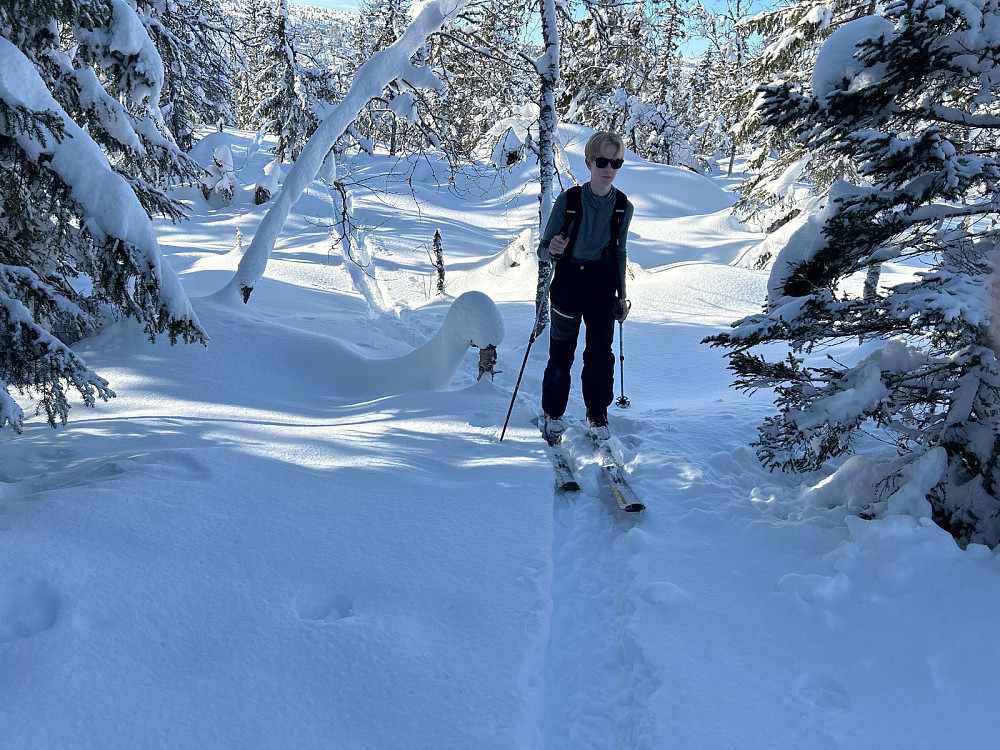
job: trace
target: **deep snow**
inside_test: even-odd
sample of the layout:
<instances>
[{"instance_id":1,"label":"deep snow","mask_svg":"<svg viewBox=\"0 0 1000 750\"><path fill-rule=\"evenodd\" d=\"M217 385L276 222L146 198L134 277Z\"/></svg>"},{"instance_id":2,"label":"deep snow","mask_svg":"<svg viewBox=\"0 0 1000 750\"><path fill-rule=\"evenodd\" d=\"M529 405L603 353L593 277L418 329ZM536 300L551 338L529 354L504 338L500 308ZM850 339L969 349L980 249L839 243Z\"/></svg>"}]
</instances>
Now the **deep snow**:
<instances>
[{"instance_id":1,"label":"deep snow","mask_svg":"<svg viewBox=\"0 0 1000 750\"><path fill-rule=\"evenodd\" d=\"M617 182L637 206L630 239L632 314L624 327L626 412L612 408L613 443L647 509L641 516L623 515L603 496L578 427L566 435L581 475L582 492L556 496L543 444L534 428L547 340L540 338L531 351L506 439L497 441L532 325L535 272L527 230L536 222L537 200L531 167L460 177L448 188L445 164L423 159L414 164L364 155L344 166L369 185L352 195L364 268L345 262L334 234L331 192L314 181L294 206L248 306L212 295L229 282L239 261L237 231L248 245L267 207L253 206L252 191L270 160L266 140L229 133L238 185L234 206L212 207L190 188L191 221L157 227L160 241L211 338L208 347L153 345L130 323L117 323L77 348L120 395L91 411L75 407L69 426L53 432L38 418L26 420L24 436L0 433L0 748L390 748L521 749L910 748L979 747L990 741L999 657L993 643L1000 614L997 556L982 546L963 551L927 520L904 515L862 522L852 479L865 475L862 456L831 478L768 474L747 446L770 405L766 394L750 399L731 390L723 358L700 339L760 307L768 274L733 264L760 241L728 216L733 194L690 172L629 159ZM464 329L427 354L453 303L465 292L462 320L501 339L497 378L478 381L476 349L447 361ZM435 299L429 249L435 228L444 238L447 296ZM563 129L573 172L582 176L583 130ZM584 412L575 389L570 410Z\"/></svg>"}]
</instances>

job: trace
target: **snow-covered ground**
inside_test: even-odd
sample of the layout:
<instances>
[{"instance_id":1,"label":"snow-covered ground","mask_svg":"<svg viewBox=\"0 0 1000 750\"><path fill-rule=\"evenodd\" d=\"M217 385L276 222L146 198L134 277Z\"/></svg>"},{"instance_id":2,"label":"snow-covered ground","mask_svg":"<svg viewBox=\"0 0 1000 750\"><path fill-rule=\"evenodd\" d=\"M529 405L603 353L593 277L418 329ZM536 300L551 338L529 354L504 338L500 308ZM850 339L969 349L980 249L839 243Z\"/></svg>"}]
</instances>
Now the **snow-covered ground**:
<instances>
[{"instance_id":1,"label":"snow-covered ground","mask_svg":"<svg viewBox=\"0 0 1000 750\"><path fill-rule=\"evenodd\" d=\"M581 476L581 493L555 495L551 466L535 427L547 339L532 348L505 440L498 440L532 325L535 276L533 257L515 242L537 219L531 168L449 179L443 166L359 156L349 168L371 188L353 192L362 266L346 262L333 232L334 201L319 181L297 203L247 307L214 296L237 268L237 231L246 247L268 206L254 206L251 193L270 157L251 133L211 136L232 144L238 189L234 206L211 206L190 189L191 221L158 227L160 240L211 337L209 347L152 345L129 323L117 323L78 348L120 395L91 411L75 407L69 426L52 432L39 417L28 421L24 436L0 434L0 748L301 748L470 750L981 747L989 743L997 694L1000 563L987 548L960 549L928 520L906 516L860 521L847 470L834 481L769 474L747 446L771 404L733 392L722 356L699 341L761 305L767 274L731 264L759 241L728 216L733 196L692 172L629 160L617 181L637 206L630 242L632 314L624 328L626 410L611 409L612 442L648 510L624 515L602 494L579 428L566 436ZM500 375L478 381L476 338L498 338ZM436 298L429 251L435 229L442 231L448 294ZM583 132L566 130L571 166L581 176ZM583 416L578 389L570 412Z\"/></svg>"}]
</instances>

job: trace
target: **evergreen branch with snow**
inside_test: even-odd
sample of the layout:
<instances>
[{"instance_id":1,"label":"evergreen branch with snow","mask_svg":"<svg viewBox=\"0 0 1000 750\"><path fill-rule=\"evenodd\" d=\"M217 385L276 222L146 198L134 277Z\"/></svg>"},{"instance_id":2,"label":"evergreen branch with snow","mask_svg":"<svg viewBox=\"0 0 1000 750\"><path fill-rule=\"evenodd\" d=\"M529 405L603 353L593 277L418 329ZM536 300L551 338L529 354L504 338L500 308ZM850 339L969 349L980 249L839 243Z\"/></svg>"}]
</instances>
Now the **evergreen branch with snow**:
<instances>
[{"instance_id":1,"label":"evergreen branch with snow","mask_svg":"<svg viewBox=\"0 0 1000 750\"><path fill-rule=\"evenodd\" d=\"M8 389L13 388L20 393L38 398L38 410L45 412L47 420L52 427L66 423L70 407L66 390L67 385L76 389L86 406L93 406L97 399L106 400L115 395L106 381L90 369L83 360L42 326L36 323L33 315L22 303L5 292L4 284L0 285L0 380L3 384L3 394L0 399L7 406L0 406L0 429L7 423L19 434L23 428L23 411L14 404Z\"/></svg>"},{"instance_id":2,"label":"evergreen branch with snow","mask_svg":"<svg viewBox=\"0 0 1000 750\"><path fill-rule=\"evenodd\" d=\"M748 390L773 387L779 413L764 420L756 446L761 460L774 469L812 471L856 448L856 436L866 429L883 436L904 458L885 463L896 479L932 453L946 457L926 479L933 518L963 543L1000 544L1000 382L992 285L1000 238L992 222L1000 177L996 132L986 134L997 100L979 84L998 75L999 36L981 30L1000 30L1000 9L988 4L898 0L880 16L864 16L841 26L826 39L815 58L809 91L800 83L780 80L762 89L757 109L763 124L791 134L805 151L852 160L862 181L857 186L837 181L798 218L773 262L766 309L707 341L728 349L737 387ZM820 349L854 341L868 352L856 364L814 363ZM921 263L912 272L916 280L878 286L881 265L895 259ZM857 298L843 291L849 278L861 272L867 275L865 294ZM781 343L790 354L776 362L757 349ZM926 102L941 102L946 109L929 108Z\"/></svg>"},{"instance_id":3,"label":"evergreen branch with snow","mask_svg":"<svg viewBox=\"0 0 1000 750\"><path fill-rule=\"evenodd\" d=\"M75 390L86 406L113 395L107 384L72 351L71 344L95 331L111 317L124 316L137 319L151 338L164 333L173 341L207 341L175 274L162 256L149 215L154 211L178 219L181 206L160 188L164 180L179 177L190 163L165 131L157 107L162 71L158 55L134 9L122 0L100 4L61 3L56 17L45 3L25 9L16 19L6 17L0 42L0 301L4 332L2 378L6 386L35 401L53 427L67 420L70 390ZM3 422L20 431L24 413L10 406L13 395L6 391ZM72 57L58 45L57 22L80 43ZM122 75L113 86L103 77L111 70Z\"/></svg>"}]
</instances>

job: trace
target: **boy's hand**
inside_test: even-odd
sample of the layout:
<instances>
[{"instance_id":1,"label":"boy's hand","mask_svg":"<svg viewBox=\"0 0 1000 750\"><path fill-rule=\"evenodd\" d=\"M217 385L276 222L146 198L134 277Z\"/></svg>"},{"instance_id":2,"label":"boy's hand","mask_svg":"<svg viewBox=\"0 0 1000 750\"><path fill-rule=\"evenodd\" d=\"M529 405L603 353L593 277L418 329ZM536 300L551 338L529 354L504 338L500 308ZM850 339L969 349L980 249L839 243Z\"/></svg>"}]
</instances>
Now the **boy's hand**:
<instances>
[{"instance_id":1,"label":"boy's hand","mask_svg":"<svg viewBox=\"0 0 1000 750\"><path fill-rule=\"evenodd\" d=\"M618 307L616 315L616 321L620 323L624 322L628 316L631 306L631 302L628 300L623 300L618 303Z\"/></svg>"},{"instance_id":2,"label":"boy's hand","mask_svg":"<svg viewBox=\"0 0 1000 750\"><path fill-rule=\"evenodd\" d=\"M569 239L564 234L559 234L552 238L549 245L549 255L555 260L559 260L565 252Z\"/></svg>"}]
</instances>

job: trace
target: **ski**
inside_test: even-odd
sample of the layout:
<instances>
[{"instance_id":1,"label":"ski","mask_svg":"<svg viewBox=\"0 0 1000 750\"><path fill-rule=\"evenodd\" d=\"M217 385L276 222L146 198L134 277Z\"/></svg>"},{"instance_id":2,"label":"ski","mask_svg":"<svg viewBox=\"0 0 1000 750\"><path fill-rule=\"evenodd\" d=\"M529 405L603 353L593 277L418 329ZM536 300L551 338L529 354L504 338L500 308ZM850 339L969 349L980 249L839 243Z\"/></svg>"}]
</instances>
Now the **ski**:
<instances>
[{"instance_id":1,"label":"ski","mask_svg":"<svg viewBox=\"0 0 1000 750\"><path fill-rule=\"evenodd\" d=\"M580 486L576 478L573 470L564 452L559 444L550 445L551 450L550 455L554 467L556 488L561 491L576 491L580 490Z\"/></svg>"},{"instance_id":2,"label":"ski","mask_svg":"<svg viewBox=\"0 0 1000 750\"><path fill-rule=\"evenodd\" d=\"M560 442L552 443L545 440L550 449L548 453L552 462L555 476L555 486L558 491L580 491L580 486L564 448ZM533 418L532 423L539 427L539 418Z\"/></svg>"},{"instance_id":3,"label":"ski","mask_svg":"<svg viewBox=\"0 0 1000 750\"><path fill-rule=\"evenodd\" d=\"M631 487L621 474L621 468L616 463L608 464L603 462L600 464L602 480L616 501L620 509L626 512L640 512L645 510L645 506L639 499Z\"/></svg>"},{"instance_id":4,"label":"ski","mask_svg":"<svg viewBox=\"0 0 1000 750\"><path fill-rule=\"evenodd\" d=\"M640 500L625 478L623 467L614 456L610 446L606 441L599 439L592 434L586 422L584 422L585 432L598 453L598 464L601 470L601 482L614 498L620 509L626 512L642 512L646 507Z\"/></svg>"}]
</instances>

